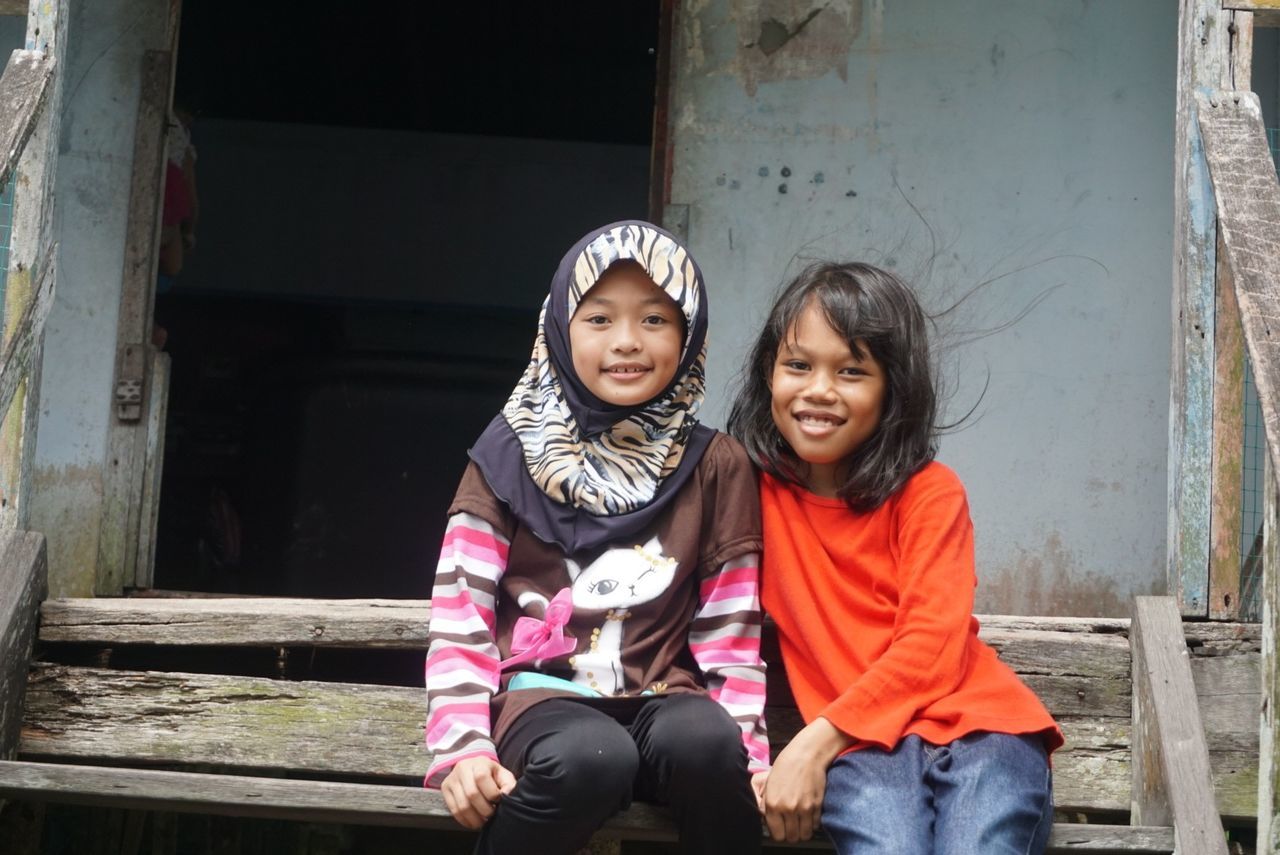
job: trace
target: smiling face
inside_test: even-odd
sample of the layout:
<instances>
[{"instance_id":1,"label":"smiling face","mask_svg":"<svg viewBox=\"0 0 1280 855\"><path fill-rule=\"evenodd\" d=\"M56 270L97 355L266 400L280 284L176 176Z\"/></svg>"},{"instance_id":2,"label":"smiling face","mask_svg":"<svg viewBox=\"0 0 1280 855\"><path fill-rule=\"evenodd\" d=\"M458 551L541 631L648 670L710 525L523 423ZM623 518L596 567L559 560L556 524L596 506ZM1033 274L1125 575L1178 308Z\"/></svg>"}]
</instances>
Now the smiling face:
<instances>
[{"instance_id":1,"label":"smiling face","mask_svg":"<svg viewBox=\"0 0 1280 855\"><path fill-rule=\"evenodd\" d=\"M833 329L818 306L811 300L778 346L770 382L772 416L779 432L799 458L806 463L805 487L820 495L835 497L846 460L875 432L880 423L886 390L884 371L861 340L856 342L862 354L853 352L844 338Z\"/></svg>"},{"instance_id":2,"label":"smiling face","mask_svg":"<svg viewBox=\"0 0 1280 855\"><path fill-rule=\"evenodd\" d=\"M574 370L585 386L601 401L620 406L631 406L644 403L660 394L672 380L679 365L684 337L682 313L676 303L654 283L639 265L633 262L620 262L611 266L581 300L569 324L569 335Z\"/></svg>"}]
</instances>

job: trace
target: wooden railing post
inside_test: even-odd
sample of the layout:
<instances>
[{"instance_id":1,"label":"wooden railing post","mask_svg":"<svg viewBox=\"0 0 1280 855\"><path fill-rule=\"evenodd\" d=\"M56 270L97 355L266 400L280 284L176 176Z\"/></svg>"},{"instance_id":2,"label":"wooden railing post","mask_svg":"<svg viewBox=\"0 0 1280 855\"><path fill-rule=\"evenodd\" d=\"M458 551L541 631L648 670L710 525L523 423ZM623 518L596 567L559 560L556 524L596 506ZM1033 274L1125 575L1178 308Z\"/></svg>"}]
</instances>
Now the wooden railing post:
<instances>
[{"instance_id":1,"label":"wooden railing post","mask_svg":"<svg viewBox=\"0 0 1280 855\"><path fill-rule=\"evenodd\" d=\"M1264 599L1263 700L1260 720L1259 795L1259 851L1275 852L1280 842L1280 760L1276 704L1280 702L1277 670L1280 666L1280 635L1276 632L1280 606L1276 535L1276 472L1280 465L1280 335L1276 334L1280 310L1280 186L1267 144L1258 98L1252 92L1215 92L1197 95L1199 118L1206 158L1211 171L1223 244L1232 274L1246 344L1254 366L1266 446L1263 584Z\"/></svg>"},{"instance_id":2,"label":"wooden railing post","mask_svg":"<svg viewBox=\"0 0 1280 855\"><path fill-rule=\"evenodd\" d=\"M22 529L28 527L39 408L44 316L52 302L51 295L55 285L54 194L60 137L66 37L69 0L29 3L25 52L38 58L47 77L42 107L32 115L33 123L17 164L8 276L3 300L4 326L2 339L7 359L0 373L6 391L13 388L12 400L0 414L0 526Z\"/></svg>"},{"instance_id":3,"label":"wooden railing post","mask_svg":"<svg viewBox=\"0 0 1280 855\"><path fill-rule=\"evenodd\" d=\"M43 536L35 533L16 531L0 532L0 759L12 759L18 745L28 667L38 622L39 606L47 594L47 567Z\"/></svg>"},{"instance_id":4,"label":"wooden railing post","mask_svg":"<svg viewBox=\"0 0 1280 855\"><path fill-rule=\"evenodd\" d=\"M1280 484L1277 480L1278 468L1267 455L1264 465L1264 503L1262 560L1263 572L1263 635L1262 690L1258 790L1258 819L1257 852L1280 852L1280 732L1280 640L1276 634L1280 617Z\"/></svg>"},{"instance_id":5,"label":"wooden railing post","mask_svg":"<svg viewBox=\"0 0 1280 855\"><path fill-rule=\"evenodd\" d=\"M1174 599L1166 597L1136 597L1130 635L1133 675L1132 769L1134 774L1132 820L1134 824L1173 824L1177 851L1183 855L1228 855L1224 830L1216 808L1208 753L1180 615Z\"/></svg>"},{"instance_id":6,"label":"wooden railing post","mask_svg":"<svg viewBox=\"0 0 1280 855\"><path fill-rule=\"evenodd\" d=\"M1180 0L1177 87L1176 92L1173 263L1173 327L1169 432L1167 565L1168 591L1176 596L1183 615L1208 616L1213 434L1216 227L1212 191L1197 128L1195 91L1229 87L1231 39L1229 24L1233 13L1221 9L1221 0Z\"/></svg>"}]
</instances>

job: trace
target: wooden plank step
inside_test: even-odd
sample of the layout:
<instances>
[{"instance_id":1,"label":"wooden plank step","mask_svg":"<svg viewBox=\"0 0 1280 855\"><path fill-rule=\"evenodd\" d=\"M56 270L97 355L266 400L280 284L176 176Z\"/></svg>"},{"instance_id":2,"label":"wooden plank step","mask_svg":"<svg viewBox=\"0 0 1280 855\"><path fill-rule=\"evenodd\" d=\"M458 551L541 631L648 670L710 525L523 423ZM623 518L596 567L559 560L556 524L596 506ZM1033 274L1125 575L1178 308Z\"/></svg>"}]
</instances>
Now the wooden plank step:
<instances>
[{"instance_id":1,"label":"wooden plank step","mask_svg":"<svg viewBox=\"0 0 1280 855\"><path fill-rule=\"evenodd\" d=\"M241 597L231 598L58 598L46 600L41 607L40 641L110 645L123 644L295 647L334 646L426 649L430 609L429 600L313 599ZM1127 660L1128 619L980 615L983 638L1019 646L1019 637L1025 635L1030 659L1049 660L1035 654L1035 632L1067 634L1066 638L1045 637L1058 642L1052 652L1066 655L1071 663L1087 660L1088 656L1071 653L1061 642L1074 639L1088 645L1083 636L1094 636L1099 643L1124 643Z\"/></svg>"},{"instance_id":2,"label":"wooden plank step","mask_svg":"<svg viewBox=\"0 0 1280 855\"><path fill-rule=\"evenodd\" d=\"M430 609L428 600L245 598L68 598L46 600L41 607L40 641L73 642L107 645L128 644L191 646L336 647L387 649L426 649Z\"/></svg>"},{"instance_id":3,"label":"wooden plank step","mask_svg":"<svg viewBox=\"0 0 1280 855\"><path fill-rule=\"evenodd\" d=\"M38 664L31 671L19 752L24 758L144 765L202 765L233 770L270 769L296 772L420 779L430 760L422 739L425 704L423 689L216 675L124 671ZM1059 717L1068 742L1054 757L1056 801L1062 810L1129 810L1130 785L1128 718L1068 715ZM1210 744L1220 805L1226 815L1249 815L1256 797L1256 777L1248 778L1257 756L1235 742L1217 745L1211 735ZM778 745L790 739L801 724L795 709L769 709L771 739Z\"/></svg>"},{"instance_id":4,"label":"wooden plank step","mask_svg":"<svg viewBox=\"0 0 1280 855\"><path fill-rule=\"evenodd\" d=\"M150 810L186 812L273 819L457 830L438 792L413 787L261 778L225 775L6 761L0 761L0 796L17 799ZM1171 853L1174 849L1172 828L1074 824L1054 824L1048 851L1052 853L1100 852ZM676 834L665 812L650 805L638 804L607 822L601 836L623 839L672 840ZM823 843L814 843L813 848L830 849Z\"/></svg>"}]
</instances>

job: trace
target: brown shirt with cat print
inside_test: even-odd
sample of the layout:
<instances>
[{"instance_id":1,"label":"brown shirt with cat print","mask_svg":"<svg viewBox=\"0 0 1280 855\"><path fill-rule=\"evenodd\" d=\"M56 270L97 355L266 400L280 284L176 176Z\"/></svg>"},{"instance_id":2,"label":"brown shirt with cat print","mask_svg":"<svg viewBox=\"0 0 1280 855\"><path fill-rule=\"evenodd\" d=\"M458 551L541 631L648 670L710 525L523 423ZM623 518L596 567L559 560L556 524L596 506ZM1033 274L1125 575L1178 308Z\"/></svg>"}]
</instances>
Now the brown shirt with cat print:
<instances>
[{"instance_id":1,"label":"brown shirt with cat print","mask_svg":"<svg viewBox=\"0 0 1280 855\"><path fill-rule=\"evenodd\" d=\"M513 633L522 617L530 627L545 619L547 605L559 594L574 605L563 631L574 640L573 654L519 663L503 671L500 690L491 702L493 738L496 744L518 716L537 703L553 697L573 698L607 710L634 705L637 698L674 693L705 691L705 681L689 644L690 632L759 637L760 612L755 602L755 561L751 567L750 597L736 602L724 592L733 585L716 585L718 574L734 572L733 561L761 551L757 478L742 446L725 434L716 434L693 475L650 528L635 538L587 553L568 555L559 547L539 540L494 496L476 465L469 465L448 513L468 513L492 525L510 543L507 566L499 581L496 600L496 642L501 660L513 658ZM707 597L720 599L708 608Z\"/></svg>"}]
</instances>

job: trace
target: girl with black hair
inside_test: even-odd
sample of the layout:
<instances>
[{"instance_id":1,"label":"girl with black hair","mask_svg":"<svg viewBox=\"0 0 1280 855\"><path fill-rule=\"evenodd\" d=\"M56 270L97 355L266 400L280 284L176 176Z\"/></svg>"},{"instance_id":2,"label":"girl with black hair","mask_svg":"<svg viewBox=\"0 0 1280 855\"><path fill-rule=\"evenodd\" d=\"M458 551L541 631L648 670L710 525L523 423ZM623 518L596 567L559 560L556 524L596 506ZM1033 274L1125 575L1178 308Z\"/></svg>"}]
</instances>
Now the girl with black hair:
<instances>
[{"instance_id":1,"label":"girl with black hair","mask_svg":"<svg viewBox=\"0 0 1280 855\"><path fill-rule=\"evenodd\" d=\"M904 855L912 853L1042 853L1052 824L1052 791L1048 754L1063 743L1062 733L1034 693L980 639L972 611L976 581L972 528L964 489L954 472L935 460L937 399L926 315L900 278L867 264L810 265L781 293L754 348L728 425L760 469L764 532L761 603L776 622L790 685L806 725L776 759L763 784L760 805L772 837L788 841L807 839L820 824L841 853Z\"/></svg>"}]
</instances>

